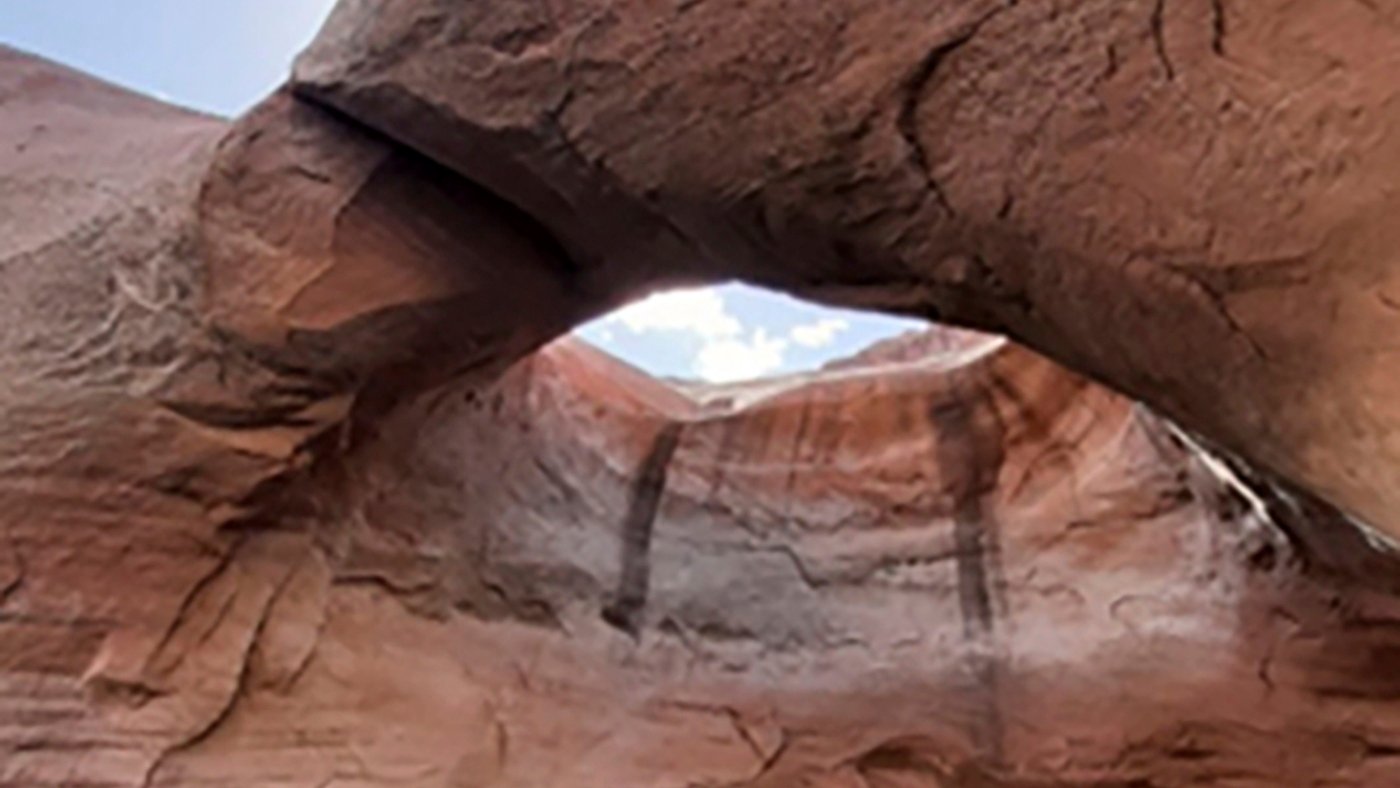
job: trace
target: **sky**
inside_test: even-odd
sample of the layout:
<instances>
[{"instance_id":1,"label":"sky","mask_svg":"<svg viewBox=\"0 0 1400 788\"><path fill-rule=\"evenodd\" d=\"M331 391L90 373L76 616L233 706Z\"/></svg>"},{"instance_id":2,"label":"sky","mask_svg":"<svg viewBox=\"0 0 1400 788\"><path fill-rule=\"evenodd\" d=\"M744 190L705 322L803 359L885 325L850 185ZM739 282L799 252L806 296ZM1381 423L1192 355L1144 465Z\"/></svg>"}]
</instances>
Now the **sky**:
<instances>
[{"instance_id":1,"label":"sky","mask_svg":"<svg viewBox=\"0 0 1400 788\"><path fill-rule=\"evenodd\" d=\"M238 115L283 83L295 55L310 41L336 0L0 0L0 42L32 52L173 103L227 117ZM725 382L798 372L853 353L876 340L924 325L918 322L868 313L830 309L739 284L656 294L578 329L578 335L657 376Z\"/></svg>"},{"instance_id":2,"label":"sky","mask_svg":"<svg viewBox=\"0 0 1400 788\"><path fill-rule=\"evenodd\" d=\"M658 376L726 383L817 368L829 360L850 355L876 340L926 325L921 322L877 314L821 306L762 289L734 283L719 286L669 291L640 300L580 328L577 333L592 343Z\"/></svg>"},{"instance_id":3,"label":"sky","mask_svg":"<svg viewBox=\"0 0 1400 788\"><path fill-rule=\"evenodd\" d=\"M182 105L225 116L239 114L283 82L293 57L310 41L336 0L0 0L0 42L53 59L119 84Z\"/></svg>"}]
</instances>

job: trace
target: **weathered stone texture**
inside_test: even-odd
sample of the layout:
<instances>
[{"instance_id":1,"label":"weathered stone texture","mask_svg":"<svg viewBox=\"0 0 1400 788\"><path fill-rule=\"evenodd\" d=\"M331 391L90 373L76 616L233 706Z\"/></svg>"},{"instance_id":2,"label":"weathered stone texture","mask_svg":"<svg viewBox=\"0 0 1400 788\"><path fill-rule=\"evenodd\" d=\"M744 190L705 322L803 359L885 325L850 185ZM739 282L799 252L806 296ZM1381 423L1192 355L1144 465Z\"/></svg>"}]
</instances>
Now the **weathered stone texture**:
<instances>
[{"instance_id":1,"label":"weathered stone texture","mask_svg":"<svg viewBox=\"0 0 1400 788\"><path fill-rule=\"evenodd\" d=\"M1386 786L1400 782L1395 554L1400 470L1391 340L1395 333L1396 16L1385 3L1215 2L609 1L345 0L287 88L232 123L173 109L11 50L0 49L0 786L405 785L502 788L903 788L914 786ZM1003 332L1026 345L943 329L899 339L807 376L724 387L662 384L572 339L546 344L573 326L653 287L734 276L837 302L913 313Z\"/></svg>"}]
</instances>

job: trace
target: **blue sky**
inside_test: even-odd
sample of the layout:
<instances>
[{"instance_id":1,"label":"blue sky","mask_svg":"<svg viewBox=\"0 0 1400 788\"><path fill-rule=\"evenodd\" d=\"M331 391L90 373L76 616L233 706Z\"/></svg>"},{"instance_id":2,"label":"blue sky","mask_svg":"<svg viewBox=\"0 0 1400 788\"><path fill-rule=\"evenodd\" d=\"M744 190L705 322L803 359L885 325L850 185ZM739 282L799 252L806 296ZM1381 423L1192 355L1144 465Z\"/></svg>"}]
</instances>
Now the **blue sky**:
<instances>
[{"instance_id":1,"label":"blue sky","mask_svg":"<svg viewBox=\"0 0 1400 788\"><path fill-rule=\"evenodd\" d=\"M238 114L284 81L294 55L308 43L336 0L0 0L0 42L42 55L131 88L190 107L226 116Z\"/></svg>"},{"instance_id":2,"label":"blue sky","mask_svg":"<svg viewBox=\"0 0 1400 788\"><path fill-rule=\"evenodd\" d=\"M0 0L0 42L43 55L125 86L185 106L228 117L239 114L282 83L296 54L308 43L336 0ZM655 375L727 381L800 371L851 353L876 340L922 325L916 322L866 313L829 309L738 284L658 294L580 328L578 334Z\"/></svg>"},{"instance_id":3,"label":"blue sky","mask_svg":"<svg viewBox=\"0 0 1400 788\"><path fill-rule=\"evenodd\" d=\"M925 325L920 322L871 313L829 308L742 284L727 284L722 286L665 292L634 303L580 328L578 333L595 344L659 376L702 379L719 383L813 369L832 359L852 354L876 340Z\"/></svg>"}]
</instances>

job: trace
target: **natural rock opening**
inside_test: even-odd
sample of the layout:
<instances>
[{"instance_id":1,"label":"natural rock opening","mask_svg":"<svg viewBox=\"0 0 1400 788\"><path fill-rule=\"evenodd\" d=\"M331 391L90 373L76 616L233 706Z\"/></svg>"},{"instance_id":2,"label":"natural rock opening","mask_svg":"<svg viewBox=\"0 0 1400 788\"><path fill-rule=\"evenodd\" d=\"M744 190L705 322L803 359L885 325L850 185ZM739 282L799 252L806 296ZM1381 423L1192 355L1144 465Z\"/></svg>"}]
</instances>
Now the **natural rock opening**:
<instances>
[{"instance_id":1,"label":"natural rock opening","mask_svg":"<svg viewBox=\"0 0 1400 788\"><path fill-rule=\"evenodd\" d=\"M1098 0L1074 5L962 0L931 10L916 0L806 4L732 0L674 5L577 0L564 4L458 8L453 0L416 0L407 7L379 0L341 4L296 70L293 91L393 137L521 207L554 234L583 274L619 284L648 273L682 277L739 277L821 300L900 311L1001 332L1114 386L1385 531L1400 533L1400 458L1389 391L1395 279L1392 172L1399 157L1394 84L1358 76L1398 56L1391 16L1361 2L1335 15L1330 6Z\"/></svg>"},{"instance_id":2,"label":"natural rock opening","mask_svg":"<svg viewBox=\"0 0 1400 788\"><path fill-rule=\"evenodd\" d=\"M925 329L928 323L884 314L819 305L765 289L734 283L717 286L677 289L654 293L575 329L574 334L658 378L674 381L733 382L810 372L864 350L867 346L901 334Z\"/></svg>"}]
</instances>

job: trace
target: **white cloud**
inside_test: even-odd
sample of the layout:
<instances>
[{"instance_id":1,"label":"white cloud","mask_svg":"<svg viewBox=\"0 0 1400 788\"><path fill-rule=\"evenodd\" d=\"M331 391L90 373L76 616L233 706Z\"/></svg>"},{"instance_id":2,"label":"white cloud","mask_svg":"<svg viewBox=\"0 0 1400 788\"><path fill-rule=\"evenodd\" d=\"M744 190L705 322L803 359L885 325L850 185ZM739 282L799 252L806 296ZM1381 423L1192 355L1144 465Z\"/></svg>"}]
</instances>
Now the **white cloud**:
<instances>
[{"instance_id":1,"label":"white cloud","mask_svg":"<svg viewBox=\"0 0 1400 788\"><path fill-rule=\"evenodd\" d=\"M690 368L697 377L708 382L730 382L760 377L780 369L790 342L787 338L770 336L765 328L748 326L729 310L722 293L712 288L697 288L659 293L624 307L606 318L596 332L600 340L606 342L616 338L613 329L625 330L635 335L656 332L690 335L699 341L699 347L691 360ZM840 330L823 326L822 331Z\"/></svg>"},{"instance_id":2,"label":"white cloud","mask_svg":"<svg viewBox=\"0 0 1400 788\"><path fill-rule=\"evenodd\" d=\"M785 339L768 337L764 328L756 328L747 339L741 337L709 338L697 354L693 366L695 373L704 380L711 382L729 382L756 378L781 368L788 343Z\"/></svg>"},{"instance_id":3,"label":"white cloud","mask_svg":"<svg viewBox=\"0 0 1400 788\"><path fill-rule=\"evenodd\" d=\"M799 345L809 348L820 348L832 344L837 334L847 330L850 326L849 322L842 318L824 318L812 323L799 325L792 328L790 334L792 341Z\"/></svg>"},{"instance_id":4,"label":"white cloud","mask_svg":"<svg viewBox=\"0 0 1400 788\"><path fill-rule=\"evenodd\" d=\"M608 318L608 322L621 324L635 334L651 331L685 331L694 332L706 340L737 337L744 331L741 322L729 312L721 294L709 288L678 290L658 293L620 309Z\"/></svg>"}]
</instances>

